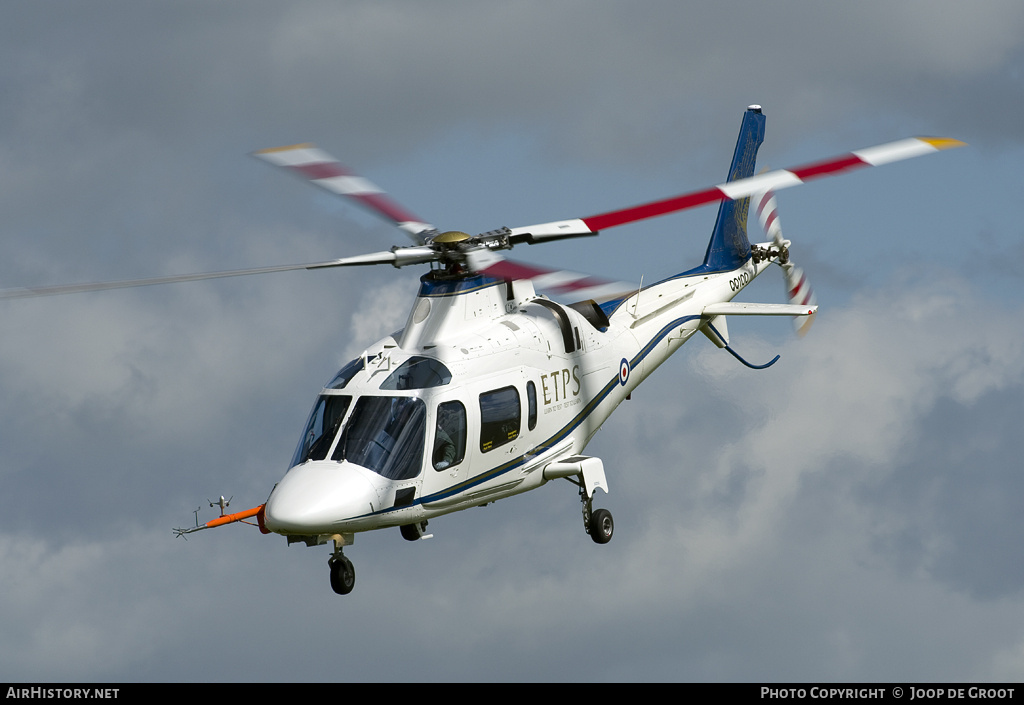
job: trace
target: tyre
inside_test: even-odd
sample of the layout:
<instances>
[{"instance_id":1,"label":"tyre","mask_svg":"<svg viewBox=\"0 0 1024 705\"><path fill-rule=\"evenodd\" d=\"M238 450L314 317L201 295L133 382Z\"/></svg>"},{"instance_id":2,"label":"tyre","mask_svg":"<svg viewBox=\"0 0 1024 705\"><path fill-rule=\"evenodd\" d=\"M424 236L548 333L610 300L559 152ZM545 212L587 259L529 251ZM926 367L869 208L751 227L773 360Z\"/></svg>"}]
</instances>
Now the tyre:
<instances>
[{"instance_id":1,"label":"tyre","mask_svg":"<svg viewBox=\"0 0 1024 705\"><path fill-rule=\"evenodd\" d=\"M408 541L416 541L420 539L423 534L422 530L425 526L425 522L420 523L410 524L400 526L401 536Z\"/></svg>"},{"instance_id":2,"label":"tyre","mask_svg":"<svg viewBox=\"0 0 1024 705\"><path fill-rule=\"evenodd\" d=\"M343 595L348 594L353 590L355 578L353 563L343 556L332 563L330 573L330 580L332 589L338 594Z\"/></svg>"},{"instance_id":3,"label":"tyre","mask_svg":"<svg viewBox=\"0 0 1024 705\"><path fill-rule=\"evenodd\" d=\"M611 540L614 530L614 523L611 513L605 509L598 509L592 513L590 524L590 533L591 537L596 543L601 544L607 543Z\"/></svg>"}]
</instances>

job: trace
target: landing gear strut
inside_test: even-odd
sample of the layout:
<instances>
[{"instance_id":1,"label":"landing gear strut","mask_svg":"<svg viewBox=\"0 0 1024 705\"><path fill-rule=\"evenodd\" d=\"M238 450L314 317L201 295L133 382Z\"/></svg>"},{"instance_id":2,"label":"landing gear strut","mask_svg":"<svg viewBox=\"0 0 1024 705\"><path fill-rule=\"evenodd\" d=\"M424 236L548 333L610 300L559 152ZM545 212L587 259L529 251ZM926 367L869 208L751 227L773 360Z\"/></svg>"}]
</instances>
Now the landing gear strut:
<instances>
[{"instance_id":1,"label":"landing gear strut","mask_svg":"<svg viewBox=\"0 0 1024 705\"><path fill-rule=\"evenodd\" d=\"M344 556L341 544L336 541L334 553L328 561L330 569L330 580L332 589L338 594L345 595L351 592L354 586L355 578L354 566L350 560Z\"/></svg>"},{"instance_id":2,"label":"landing gear strut","mask_svg":"<svg viewBox=\"0 0 1024 705\"><path fill-rule=\"evenodd\" d=\"M578 487L582 508L585 532L598 544L606 544L612 539L614 524L611 513L605 509L593 510L592 501L597 489L603 489L607 494L608 488L601 458L582 456L572 456L549 464L543 470L544 480L564 478Z\"/></svg>"}]
</instances>

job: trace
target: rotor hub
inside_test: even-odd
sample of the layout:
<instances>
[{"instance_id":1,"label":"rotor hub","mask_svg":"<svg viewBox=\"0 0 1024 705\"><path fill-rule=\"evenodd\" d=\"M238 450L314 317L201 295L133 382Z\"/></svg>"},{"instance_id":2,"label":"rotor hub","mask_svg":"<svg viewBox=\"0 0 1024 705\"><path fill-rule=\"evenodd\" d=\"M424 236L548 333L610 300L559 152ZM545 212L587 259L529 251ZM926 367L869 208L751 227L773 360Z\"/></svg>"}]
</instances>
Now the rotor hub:
<instances>
[{"instance_id":1,"label":"rotor hub","mask_svg":"<svg viewBox=\"0 0 1024 705\"><path fill-rule=\"evenodd\" d=\"M444 246L452 246L470 239L471 237L468 233L460 231L447 231L438 235L432 239L432 243Z\"/></svg>"}]
</instances>

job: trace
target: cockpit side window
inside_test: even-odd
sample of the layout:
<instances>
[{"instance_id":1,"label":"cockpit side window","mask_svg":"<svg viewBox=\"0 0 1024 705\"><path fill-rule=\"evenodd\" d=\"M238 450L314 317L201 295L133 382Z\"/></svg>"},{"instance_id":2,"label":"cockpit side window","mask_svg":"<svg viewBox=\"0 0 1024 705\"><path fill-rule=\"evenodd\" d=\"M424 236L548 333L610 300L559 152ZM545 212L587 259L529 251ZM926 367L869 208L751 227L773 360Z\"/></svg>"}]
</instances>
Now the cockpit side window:
<instances>
[{"instance_id":1,"label":"cockpit side window","mask_svg":"<svg viewBox=\"0 0 1024 705\"><path fill-rule=\"evenodd\" d=\"M348 395L321 395L314 406L292 460L291 467L313 460L324 460L351 402L352 397Z\"/></svg>"},{"instance_id":2,"label":"cockpit side window","mask_svg":"<svg viewBox=\"0 0 1024 705\"><path fill-rule=\"evenodd\" d=\"M356 358L343 367L326 386L329 389L343 389L354 376L358 372L365 367L363 358Z\"/></svg>"},{"instance_id":3,"label":"cockpit side window","mask_svg":"<svg viewBox=\"0 0 1024 705\"><path fill-rule=\"evenodd\" d=\"M422 356L413 356L400 365L392 374L388 376L380 386L380 390L408 390L430 388L446 385L450 382L452 375L448 368L438 360Z\"/></svg>"},{"instance_id":4,"label":"cockpit side window","mask_svg":"<svg viewBox=\"0 0 1024 705\"><path fill-rule=\"evenodd\" d=\"M460 401L442 402L438 407L433 449L431 459L434 469L439 471L457 465L463 461L465 455L467 431L465 406Z\"/></svg>"},{"instance_id":5,"label":"cockpit side window","mask_svg":"<svg viewBox=\"0 0 1024 705\"><path fill-rule=\"evenodd\" d=\"M518 436L521 423L521 408L519 394L514 385L482 394L479 399L481 416L481 452L487 452L515 440Z\"/></svg>"}]
</instances>

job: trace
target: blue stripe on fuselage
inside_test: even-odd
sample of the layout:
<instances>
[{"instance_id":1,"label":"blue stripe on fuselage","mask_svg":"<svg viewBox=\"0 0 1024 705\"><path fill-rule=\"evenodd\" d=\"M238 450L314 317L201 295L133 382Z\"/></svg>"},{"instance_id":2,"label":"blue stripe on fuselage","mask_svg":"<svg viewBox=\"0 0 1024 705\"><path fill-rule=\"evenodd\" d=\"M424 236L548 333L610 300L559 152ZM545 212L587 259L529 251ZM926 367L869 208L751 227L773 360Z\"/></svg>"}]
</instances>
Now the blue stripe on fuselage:
<instances>
[{"instance_id":1,"label":"blue stripe on fuselage","mask_svg":"<svg viewBox=\"0 0 1024 705\"><path fill-rule=\"evenodd\" d=\"M377 515L382 515L411 506L438 501L458 494L515 469L543 453L563 440L584 422L587 417L596 409L619 384L619 378L617 373L594 398L566 425L555 434L526 453L501 465L439 492L418 498L410 505L385 509L352 518L357 519ZM702 318L698 315L689 315L674 320L663 327L630 361L631 369L644 360L661 340L665 338L672 330L689 321Z\"/></svg>"}]
</instances>

